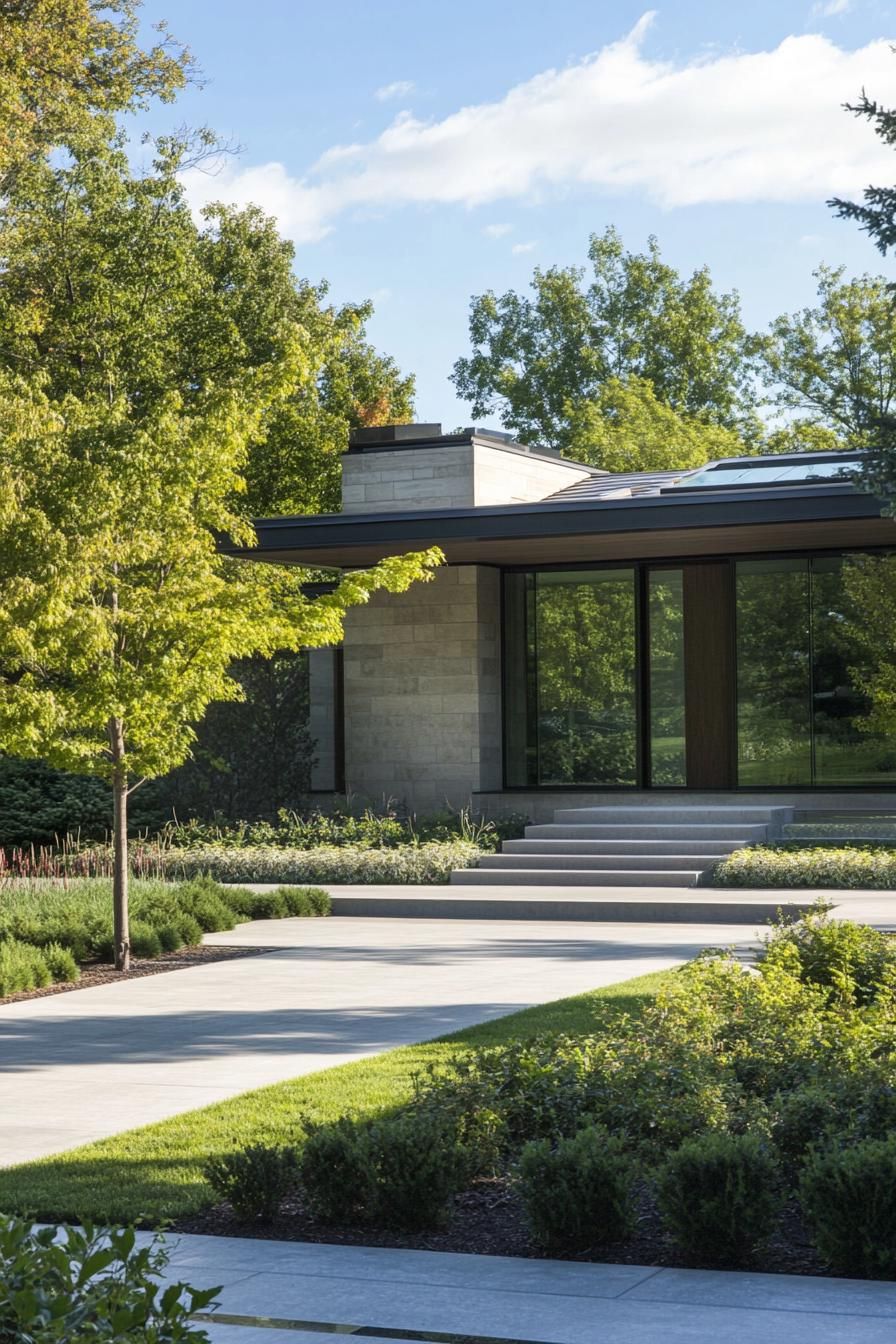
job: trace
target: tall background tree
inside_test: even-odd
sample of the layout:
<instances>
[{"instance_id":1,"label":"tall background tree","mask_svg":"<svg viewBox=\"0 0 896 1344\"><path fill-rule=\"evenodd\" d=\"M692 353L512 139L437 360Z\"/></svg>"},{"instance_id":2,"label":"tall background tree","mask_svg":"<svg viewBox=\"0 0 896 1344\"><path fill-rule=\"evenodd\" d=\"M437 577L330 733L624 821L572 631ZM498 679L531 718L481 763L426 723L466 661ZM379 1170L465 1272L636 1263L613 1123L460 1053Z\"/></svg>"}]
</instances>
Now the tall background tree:
<instances>
[{"instance_id":1,"label":"tall background tree","mask_svg":"<svg viewBox=\"0 0 896 1344\"><path fill-rule=\"evenodd\" d=\"M684 279L662 259L656 239L650 239L646 253L627 252L616 229L592 236L588 251L590 275L581 267L535 269L531 297L509 291L499 297L491 292L473 298L470 313L471 355L456 361L452 381L476 418L495 414L524 442L538 442L570 452L590 414L600 417L615 398L610 419L626 423L624 400L631 416L651 416L657 403L673 412L695 434L700 425L718 426L751 438L758 432L750 402L749 338L742 323L736 294L717 294L705 267Z\"/></svg>"},{"instance_id":2,"label":"tall background tree","mask_svg":"<svg viewBox=\"0 0 896 1344\"><path fill-rule=\"evenodd\" d=\"M107 136L113 133L115 115L145 107L153 98L168 102L197 74L189 50L174 41L163 24L156 25L158 40L147 50L140 46L138 35L139 0L2 0L0 7L0 194L8 191L18 170L58 147L94 135Z\"/></svg>"},{"instance_id":3,"label":"tall background tree","mask_svg":"<svg viewBox=\"0 0 896 1344\"><path fill-rule=\"evenodd\" d=\"M896 409L896 306L892 289L883 277L865 276L845 280L843 268L819 267L817 305L776 319L768 336L759 342L764 379L776 409L792 420L788 437L795 445L841 448L874 448L881 424L891 420Z\"/></svg>"},{"instance_id":4,"label":"tall background tree","mask_svg":"<svg viewBox=\"0 0 896 1344\"><path fill-rule=\"evenodd\" d=\"M865 189L861 203L835 198L829 202L840 217L857 222L884 256L889 255L896 247L896 186L869 186ZM881 411L871 404L867 412L873 424L873 446L864 475L869 486L890 501L890 512L896 511L896 415L891 404ZM888 108L869 97L864 90L858 103L848 105L846 110L868 121L874 132L890 148L896 149L896 109ZM891 309L896 308L896 286L892 281L887 285Z\"/></svg>"}]
</instances>

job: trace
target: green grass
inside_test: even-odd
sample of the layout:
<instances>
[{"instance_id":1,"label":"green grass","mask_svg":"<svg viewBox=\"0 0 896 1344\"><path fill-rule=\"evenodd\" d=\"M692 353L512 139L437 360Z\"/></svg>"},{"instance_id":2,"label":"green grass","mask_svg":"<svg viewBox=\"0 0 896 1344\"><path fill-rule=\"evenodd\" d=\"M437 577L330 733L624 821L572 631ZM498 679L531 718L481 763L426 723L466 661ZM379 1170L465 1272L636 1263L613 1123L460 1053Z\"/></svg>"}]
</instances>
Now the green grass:
<instances>
[{"instance_id":1,"label":"green grass","mask_svg":"<svg viewBox=\"0 0 896 1344\"><path fill-rule=\"evenodd\" d=\"M200 1171L206 1158L251 1143L286 1143L301 1140L303 1114L324 1122L345 1113L368 1114L398 1106L412 1094L412 1077L430 1064L445 1064L469 1048L502 1044L546 1033L584 1034L594 1030L596 1009L609 1007L613 1012L639 1014L674 972L658 972L577 996L533 1007L453 1034L246 1093L229 1100L35 1162L0 1170L0 1209L51 1221L60 1219L132 1222L153 1226L194 1213L215 1201Z\"/></svg>"}]
</instances>

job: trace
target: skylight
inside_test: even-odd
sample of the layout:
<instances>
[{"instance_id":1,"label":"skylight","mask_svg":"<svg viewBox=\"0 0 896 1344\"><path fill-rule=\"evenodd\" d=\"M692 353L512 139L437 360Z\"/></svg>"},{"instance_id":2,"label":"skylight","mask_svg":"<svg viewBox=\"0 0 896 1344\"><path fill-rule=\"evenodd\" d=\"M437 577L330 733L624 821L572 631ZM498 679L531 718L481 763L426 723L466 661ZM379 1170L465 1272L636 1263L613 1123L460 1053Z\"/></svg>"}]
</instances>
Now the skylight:
<instances>
[{"instance_id":1,"label":"skylight","mask_svg":"<svg viewBox=\"0 0 896 1344\"><path fill-rule=\"evenodd\" d=\"M724 489L735 487L758 488L774 485L792 485L804 483L824 483L850 480L861 467L861 455L837 453L821 455L808 454L726 460L711 464L683 477L663 490Z\"/></svg>"}]
</instances>

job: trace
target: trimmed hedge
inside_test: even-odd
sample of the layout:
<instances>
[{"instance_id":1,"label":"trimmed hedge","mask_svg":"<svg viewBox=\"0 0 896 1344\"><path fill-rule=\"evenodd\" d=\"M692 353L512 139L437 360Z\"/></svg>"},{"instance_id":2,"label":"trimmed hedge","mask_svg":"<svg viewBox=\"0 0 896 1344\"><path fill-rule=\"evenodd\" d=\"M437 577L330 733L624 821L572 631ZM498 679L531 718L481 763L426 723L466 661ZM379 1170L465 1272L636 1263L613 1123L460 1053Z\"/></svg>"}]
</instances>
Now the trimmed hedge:
<instances>
[{"instance_id":1,"label":"trimmed hedge","mask_svg":"<svg viewBox=\"0 0 896 1344\"><path fill-rule=\"evenodd\" d=\"M460 840L378 849L354 849L347 847L328 846L305 850L265 846L234 848L207 846L185 851L170 851L163 857L166 870L172 878L209 874L219 882L258 882L358 884L438 884L447 882L453 869L473 867L482 852L474 843Z\"/></svg>"},{"instance_id":2,"label":"trimmed hedge","mask_svg":"<svg viewBox=\"0 0 896 1344\"><path fill-rule=\"evenodd\" d=\"M820 847L798 848L770 846L758 846L735 851L715 867L713 879L715 886L753 888L811 888L896 890L896 848L840 847Z\"/></svg>"}]
</instances>

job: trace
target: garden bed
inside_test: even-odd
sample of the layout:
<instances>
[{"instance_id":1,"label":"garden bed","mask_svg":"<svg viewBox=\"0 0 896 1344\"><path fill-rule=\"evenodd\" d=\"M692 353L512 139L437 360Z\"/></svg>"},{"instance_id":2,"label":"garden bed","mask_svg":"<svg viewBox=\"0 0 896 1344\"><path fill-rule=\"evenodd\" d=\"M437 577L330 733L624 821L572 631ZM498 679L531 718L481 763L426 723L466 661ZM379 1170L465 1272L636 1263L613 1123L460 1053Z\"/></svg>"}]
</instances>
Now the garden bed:
<instances>
[{"instance_id":1,"label":"garden bed","mask_svg":"<svg viewBox=\"0 0 896 1344\"><path fill-rule=\"evenodd\" d=\"M226 1202L174 1223L172 1232L289 1241L531 1258L560 1258L582 1262L688 1267L694 1263L680 1253L663 1229L655 1201L648 1187L642 1186L636 1197L636 1231L628 1240L595 1245L579 1253L554 1254L537 1244L529 1231L520 1197L506 1177L481 1180L454 1198L448 1227L416 1233L403 1233L362 1226L320 1226L298 1198L285 1200L279 1216L268 1225L240 1222ZM790 1200L782 1213L779 1229L762 1252L753 1256L749 1267L756 1272L819 1275L832 1273L813 1247L796 1201Z\"/></svg>"},{"instance_id":2,"label":"garden bed","mask_svg":"<svg viewBox=\"0 0 896 1344\"><path fill-rule=\"evenodd\" d=\"M19 992L0 998L0 1006L109 984L115 984L134 979L255 955L263 955L275 948L198 945L183 948L151 958L133 958L128 972L118 972L110 963L91 963L80 967L80 978L73 982L58 982L38 989Z\"/></svg>"}]
</instances>

